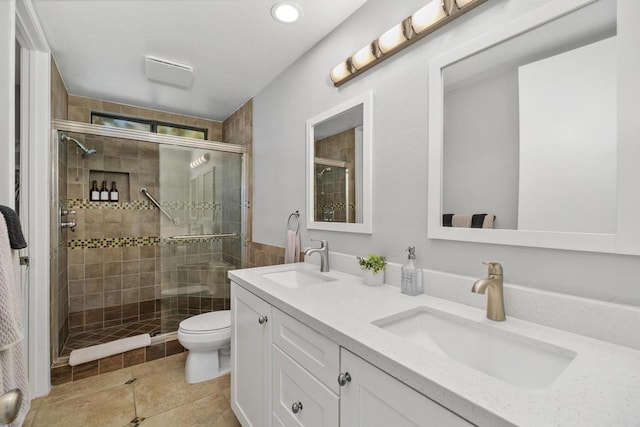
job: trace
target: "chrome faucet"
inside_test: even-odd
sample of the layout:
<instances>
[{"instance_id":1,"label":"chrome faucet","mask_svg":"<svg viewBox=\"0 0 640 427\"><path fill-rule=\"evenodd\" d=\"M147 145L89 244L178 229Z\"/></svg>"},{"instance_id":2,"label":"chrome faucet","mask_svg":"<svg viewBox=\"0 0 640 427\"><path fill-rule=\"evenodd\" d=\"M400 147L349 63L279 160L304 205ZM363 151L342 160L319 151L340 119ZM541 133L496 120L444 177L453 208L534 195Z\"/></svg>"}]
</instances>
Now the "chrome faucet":
<instances>
[{"instance_id":1,"label":"chrome faucet","mask_svg":"<svg viewBox=\"0 0 640 427\"><path fill-rule=\"evenodd\" d=\"M328 240L321 240L311 239L311 241L319 241L321 245L320 248L306 248L304 252L305 257L314 253L319 253L321 257L321 267L320 272L330 272L329 265L329 257Z\"/></svg>"},{"instance_id":2,"label":"chrome faucet","mask_svg":"<svg viewBox=\"0 0 640 427\"><path fill-rule=\"evenodd\" d=\"M506 319L504 307L503 288L503 270L501 264L494 262L484 262L483 264L488 265L488 278L476 281L473 285L472 292L476 293L483 294L488 290L486 311L486 317L491 320L498 321L503 321Z\"/></svg>"}]
</instances>

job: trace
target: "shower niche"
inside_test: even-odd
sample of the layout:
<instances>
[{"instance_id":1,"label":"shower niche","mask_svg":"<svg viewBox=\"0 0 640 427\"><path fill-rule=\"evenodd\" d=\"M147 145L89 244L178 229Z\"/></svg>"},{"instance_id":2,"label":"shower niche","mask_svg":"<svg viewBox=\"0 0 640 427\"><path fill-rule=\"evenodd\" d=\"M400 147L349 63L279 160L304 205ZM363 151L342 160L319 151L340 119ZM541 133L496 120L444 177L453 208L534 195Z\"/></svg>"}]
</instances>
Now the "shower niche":
<instances>
[{"instance_id":1,"label":"shower niche","mask_svg":"<svg viewBox=\"0 0 640 427\"><path fill-rule=\"evenodd\" d=\"M130 202L131 200L130 173L126 172L97 170L89 170L89 179L87 184L89 189L86 193L84 198L89 199L89 194L91 190L93 181L97 181L98 188L100 188L103 181L107 181L107 187L110 191L112 182L115 182L119 195L119 202Z\"/></svg>"}]
</instances>

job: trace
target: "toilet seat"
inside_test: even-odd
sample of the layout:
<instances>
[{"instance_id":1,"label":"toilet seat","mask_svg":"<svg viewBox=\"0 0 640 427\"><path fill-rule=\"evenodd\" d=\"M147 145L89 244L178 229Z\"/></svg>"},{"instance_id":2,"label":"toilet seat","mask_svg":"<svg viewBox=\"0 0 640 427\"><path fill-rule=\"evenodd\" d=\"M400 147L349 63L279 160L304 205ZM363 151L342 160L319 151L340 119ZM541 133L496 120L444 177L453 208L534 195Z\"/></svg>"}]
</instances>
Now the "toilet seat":
<instances>
[{"instance_id":1,"label":"toilet seat","mask_svg":"<svg viewBox=\"0 0 640 427\"><path fill-rule=\"evenodd\" d=\"M184 320L179 325L179 332L190 335L207 334L216 334L230 330L231 317L230 310L222 310L220 311L210 312L197 315Z\"/></svg>"}]
</instances>

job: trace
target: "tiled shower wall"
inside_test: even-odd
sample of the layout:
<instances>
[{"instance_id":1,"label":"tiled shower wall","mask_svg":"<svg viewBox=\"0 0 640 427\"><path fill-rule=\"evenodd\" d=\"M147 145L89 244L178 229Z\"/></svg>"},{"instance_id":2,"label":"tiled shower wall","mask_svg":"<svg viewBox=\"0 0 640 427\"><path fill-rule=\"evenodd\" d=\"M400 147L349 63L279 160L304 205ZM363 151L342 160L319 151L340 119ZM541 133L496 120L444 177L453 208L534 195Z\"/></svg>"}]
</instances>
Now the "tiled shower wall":
<instances>
[{"instance_id":1,"label":"tiled shower wall","mask_svg":"<svg viewBox=\"0 0 640 427\"><path fill-rule=\"evenodd\" d=\"M346 182L343 168L331 167L331 171L324 173L321 178L318 175L326 165L316 165L315 176L315 221L323 221L324 210L330 210L334 212L333 220L337 222L347 222L347 209L349 213L349 222L355 222L355 144L355 128L349 130L333 135L315 142L315 156L333 160L344 161L349 171L349 183ZM346 187L347 183L350 198L348 206L346 202Z\"/></svg>"},{"instance_id":2,"label":"tiled shower wall","mask_svg":"<svg viewBox=\"0 0 640 427\"><path fill-rule=\"evenodd\" d=\"M174 315L184 315L229 308L229 296L226 272L236 267L222 262L222 245L220 240L197 241L167 240L165 236L200 234L195 226L206 224L208 234L221 226L212 222L219 212L233 208L239 214L239 199L228 207L213 200L188 201L192 169L188 166L194 154L189 150L160 147L156 144L105 137L69 134L98 152L84 161L70 148L67 161L68 205L76 211L77 228L69 244L69 298L70 304L69 327L70 333L83 332L133 322L158 318L167 319ZM118 181L120 203L87 202L92 179L104 175ZM138 191L140 187L146 187L178 222L172 224ZM218 181L225 182L223 159L217 159L221 167L211 169L219 174ZM175 325L165 324L161 331L174 330ZM219 153L211 153L211 163L215 163Z\"/></svg>"},{"instance_id":3,"label":"tiled shower wall","mask_svg":"<svg viewBox=\"0 0 640 427\"><path fill-rule=\"evenodd\" d=\"M157 259L160 255L157 245L160 227L160 217L157 209L151 207L137 190L142 185L157 194L159 174L159 153L157 145L113 138L67 133L89 147L96 150L97 154L83 160L73 147L68 150L67 165L67 205L76 211L77 228L68 242L69 282L69 332L73 333L117 325L121 323L151 317L162 310L155 302L161 277L156 272ZM121 203L88 202L91 180L97 178L99 183L105 172L118 184Z\"/></svg>"}]
</instances>

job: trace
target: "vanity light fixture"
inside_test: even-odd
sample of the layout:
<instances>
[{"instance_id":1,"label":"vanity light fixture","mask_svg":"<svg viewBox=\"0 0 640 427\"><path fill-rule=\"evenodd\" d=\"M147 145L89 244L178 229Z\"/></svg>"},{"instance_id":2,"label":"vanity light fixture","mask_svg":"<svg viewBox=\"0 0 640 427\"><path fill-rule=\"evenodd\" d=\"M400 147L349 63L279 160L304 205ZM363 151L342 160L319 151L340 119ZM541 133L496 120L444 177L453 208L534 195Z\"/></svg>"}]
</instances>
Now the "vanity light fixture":
<instances>
[{"instance_id":1,"label":"vanity light fixture","mask_svg":"<svg viewBox=\"0 0 640 427\"><path fill-rule=\"evenodd\" d=\"M353 78L443 26L488 0L432 0L425 6L384 33L371 43L360 49L331 70L330 77L336 87L340 86Z\"/></svg>"},{"instance_id":2,"label":"vanity light fixture","mask_svg":"<svg viewBox=\"0 0 640 427\"><path fill-rule=\"evenodd\" d=\"M201 156L195 160L190 163L190 168L194 169L202 165L207 163L209 161L210 157L209 153L206 153Z\"/></svg>"},{"instance_id":3,"label":"vanity light fixture","mask_svg":"<svg viewBox=\"0 0 640 427\"><path fill-rule=\"evenodd\" d=\"M285 24L291 24L295 22L300 18L301 14L301 10L299 6L293 3L289 2L278 2L273 5L271 9L271 14L274 19L279 22Z\"/></svg>"}]
</instances>

